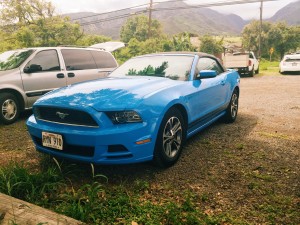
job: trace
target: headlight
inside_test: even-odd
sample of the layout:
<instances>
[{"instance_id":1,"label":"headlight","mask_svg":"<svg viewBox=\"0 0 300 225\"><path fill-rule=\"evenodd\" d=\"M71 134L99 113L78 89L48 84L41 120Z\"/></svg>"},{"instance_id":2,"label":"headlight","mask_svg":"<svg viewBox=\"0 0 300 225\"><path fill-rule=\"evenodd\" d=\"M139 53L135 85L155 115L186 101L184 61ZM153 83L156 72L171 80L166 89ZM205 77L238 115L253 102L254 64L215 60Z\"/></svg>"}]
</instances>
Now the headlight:
<instances>
[{"instance_id":1,"label":"headlight","mask_svg":"<svg viewBox=\"0 0 300 225\"><path fill-rule=\"evenodd\" d=\"M134 111L118 111L116 112L106 112L106 113L110 119L111 119L114 124L133 123L142 122L142 119L138 113Z\"/></svg>"},{"instance_id":2,"label":"headlight","mask_svg":"<svg viewBox=\"0 0 300 225\"><path fill-rule=\"evenodd\" d=\"M33 113L36 119L37 117L37 119L40 118L40 112L38 108L36 107L33 108Z\"/></svg>"}]
</instances>

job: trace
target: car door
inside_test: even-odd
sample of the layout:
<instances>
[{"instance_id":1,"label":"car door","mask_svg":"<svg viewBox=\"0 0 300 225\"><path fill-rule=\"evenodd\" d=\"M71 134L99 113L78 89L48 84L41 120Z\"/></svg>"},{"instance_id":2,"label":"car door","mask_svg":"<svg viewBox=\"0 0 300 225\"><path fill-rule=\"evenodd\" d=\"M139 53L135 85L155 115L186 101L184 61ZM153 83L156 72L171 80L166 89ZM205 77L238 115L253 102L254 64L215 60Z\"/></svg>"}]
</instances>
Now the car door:
<instances>
[{"instance_id":1,"label":"car door","mask_svg":"<svg viewBox=\"0 0 300 225\"><path fill-rule=\"evenodd\" d=\"M61 87L66 85L66 79L63 73L62 73L59 59L58 54L56 49L44 49L46 50L41 50L37 52L34 56L24 67L21 71L21 76L25 93L27 97L27 104L31 105L40 97L44 94L56 88Z\"/></svg>"},{"instance_id":2,"label":"car door","mask_svg":"<svg viewBox=\"0 0 300 225\"><path fill-rule=\"evenodd\" d=\"M193 94L189 96L190 107L191 111L191 120L192 122L204 120L208 118L212 117L225 108L227 90L228 86L226 83L226 78L227 74L220 65L217 60L209 57L201 57L198 62L197 67L197 74L202 70L214 70L217 72L217 76L213 78L198 78L193 81Z\"/></svg>"},{"instance_id":3,"label":"car door","mask_svg":"<svg viewBox=\"0 0 300 225\"><path fill-rule=\"evenodd\" d=\"M71 84L79 82L88 80L92 80L105 77L113 70L113 68L109 69L103 68L99 68L99 67L96 62L95 58L96 52L95 54L93 50L83 49L62 49L61 52L64 59L67 77L67 84Z\"/></svg>"}]
</instances>

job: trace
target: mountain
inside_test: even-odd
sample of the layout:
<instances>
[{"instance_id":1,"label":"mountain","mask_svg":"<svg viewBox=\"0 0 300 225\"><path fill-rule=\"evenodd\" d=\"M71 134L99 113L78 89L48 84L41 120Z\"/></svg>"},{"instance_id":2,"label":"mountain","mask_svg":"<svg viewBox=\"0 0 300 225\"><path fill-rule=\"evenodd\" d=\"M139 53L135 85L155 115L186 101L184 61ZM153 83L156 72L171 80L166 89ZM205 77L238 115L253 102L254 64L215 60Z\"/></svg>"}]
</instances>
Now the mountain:
<instances>
[{"instance_id":1,"label":"mountain","mask_svg":"<svg viewBox=\"0 0 300 225\"><path fill-rule=\"evenodd\" d=\"M270 21L276 22L281 21L285 21L287 24L292 25L299 25L300 23L300 0L291 3L276 12L274 16L270 18Z\"/></svg>"},{"instance_id":2,"label":"mountain","mask_svg":"<svg viewBox=\"0 0 300 225\"><path fill-rule=\"evenodd\" d=\"M249 21L243 20L240 16L233 14L225 15L209 8L197 8L180 1L174 1L170 2L163 2L155 4L152 13L153 18L159 20L162 24L164 32L171 35L183 32L188 32L196 34L223 35L238 35ZM99 13L85 12L66 14L63 16L69 16L72 20L76 20L82 24L85 32L87 33L98 34L112 37L114 39L119 39L120 30L122 26L126 21L130 15L137 15L143 13L148 16L147 8L139 8L137 9L130 9L117 11L109 13ZM278 11L273 17L268 20L272 21L285 21L290 25L300 25L300 0L296 2L291 3Z\"/></svg>"},{"instance_id":3,"label":"mountain","mask_svg":"<svg viewBox=\"0 0 300 225\"><path fill-rule=\"evenodd\" d=\"M174 34L186 31L197 34L210 34L214 35L223 34L238 34L242 28L246 24L241 17L237 16L233 16L231 15L227 16L220 13L214 10L207 8L190 8L191 6L183 2L164 2L154 6L156 11L153 12L153 17L159 20L163 25L165 32L169 34ZM186 8L188 9L174 10L169 10L173 8ZM168 10L160 10L162 9L170 9Z\"/></svg>"},{"instance_id":4,"label":"mountain","mask_svg":"<svg viewBox=\"0 0 300 225\"><path fill-rule=\"evenodd\" d=\"M191 6L183 2L161 2L163 3L155 4L154 9L152 14L154 19L158 19L162 24L164 32L168 34L176 34L182 32L188 32L198 34L208 34L212 35L229 34L239 34L246 22L240 17L236 15L225 15L208 8L191 8ZM121 16L123 15L131 15L138 14L143 10L145 11L145 15L148 15L146 9L136 9L134 10L124 10L106 14L101 13L99 14L89 12L65 14L64 16L68 16L73 20L79 19L77 21L81 23L87 33L99 34L112 37L114 39L119 39L119 35L121 27L126 21L128 17ZM187 9L175 10L170 10L173 8L185 8Z\"/></svg>"}]
</instances>

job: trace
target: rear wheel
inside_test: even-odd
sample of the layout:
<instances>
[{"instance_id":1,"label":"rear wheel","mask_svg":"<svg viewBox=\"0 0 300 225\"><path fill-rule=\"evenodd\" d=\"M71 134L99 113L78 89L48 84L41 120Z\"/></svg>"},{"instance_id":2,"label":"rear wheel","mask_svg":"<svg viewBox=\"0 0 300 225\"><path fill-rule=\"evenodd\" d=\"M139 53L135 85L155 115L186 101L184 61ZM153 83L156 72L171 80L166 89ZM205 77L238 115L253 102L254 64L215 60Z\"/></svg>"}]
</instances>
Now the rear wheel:
<instances>
[{"instance_id":1,"label":"rear wheel","mask_svg":"<svg viewBox=\"0 0 300 225\"><path fill-rule=\"evenodd\" d=\"M256 71L255 69L255 74L259 74L259 66Z\"/></svg>"},{"instance_id":2,"label":"rear wheel","mask_svg":"<svg viewBox=\"0 0 300 225\"><path fill-rule=\"evenodd\" d=\"M11 124L15 122L19 116L20 112L20 108L18 100L13 94L9 93L1 93L0 96L0 103L1 111L0 118L0 122L4 124Z\"/></svg>"},{"instance_id":3,"label":"rear wheel","mask_svg":"<svg viewBox=\"0 0 300 225\"><path fill-rule=\"evenodd\" d=\"M233 123L236 119L238 112L238 101L239 97L238 92L237 90L234 90L233 94L232 94L230 102L226 110L226 114L224 116L224 121L228 123Z\"/></svg>"},{"instance_id":4,"label":"rear wheel","mask_svg":"<svg viewBox=\"0 0 300 225\"><path fill-rule=\"evenodd\" d=\"M254 76L254 69L253 67L251 71L249 71L249 76L252 77Z\"/></svg>"},{"instance_id":5,"label":"rear wheel","mask_svg":"<svg viewBox=\"0 0 300 225\"><path fill-rule=\"evenodd\" d=\"M163 119L158 132L157 139L154 152L154 162L158 165L162 167L168 167L173 165L178 159L181 153L183 145L186 135L186 130L183 117L180 111L175 108L171 108L165 115Z\"/></svg>"}]
</instances>

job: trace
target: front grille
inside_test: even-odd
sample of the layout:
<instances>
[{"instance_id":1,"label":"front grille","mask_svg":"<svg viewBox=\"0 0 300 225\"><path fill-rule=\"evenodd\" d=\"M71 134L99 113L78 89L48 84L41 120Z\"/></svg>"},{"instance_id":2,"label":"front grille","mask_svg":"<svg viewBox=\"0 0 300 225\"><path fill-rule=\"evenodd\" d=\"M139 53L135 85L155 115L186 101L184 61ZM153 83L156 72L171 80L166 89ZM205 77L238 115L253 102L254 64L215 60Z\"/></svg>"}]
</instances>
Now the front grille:
<instances>
[{"instance_id":1,"label":"front grille","mask_svg":"<svg viewBox=\"0 0 300 225\"><path fill-rule=\"evenodd\" d=\"M95 127L99 127L99 126L96 122L91 116L91 115L86 112L78 110L61 108L45 107L36 107L34 110L35 117L40 120L50 121L51 122L63 124L74 125L82 126Z\"/></svg>"},{"instance_id":2,"label":"front grille","mask_svg":"<svg viewBox=\"0 0 300 225\"><path fill-rule=\"evenodd\" d=\"M63 150L58 150L51 148L46 147L42 145L42 139L35 136L32 136L33 139L36 144L44 148L48 149L52 151L61 152L67 154L82 156L88 157L92 157L94 156L95 148L92 146L84 146L72 145L65 143L63 145Z\"/></svg>"}]
</instances>

